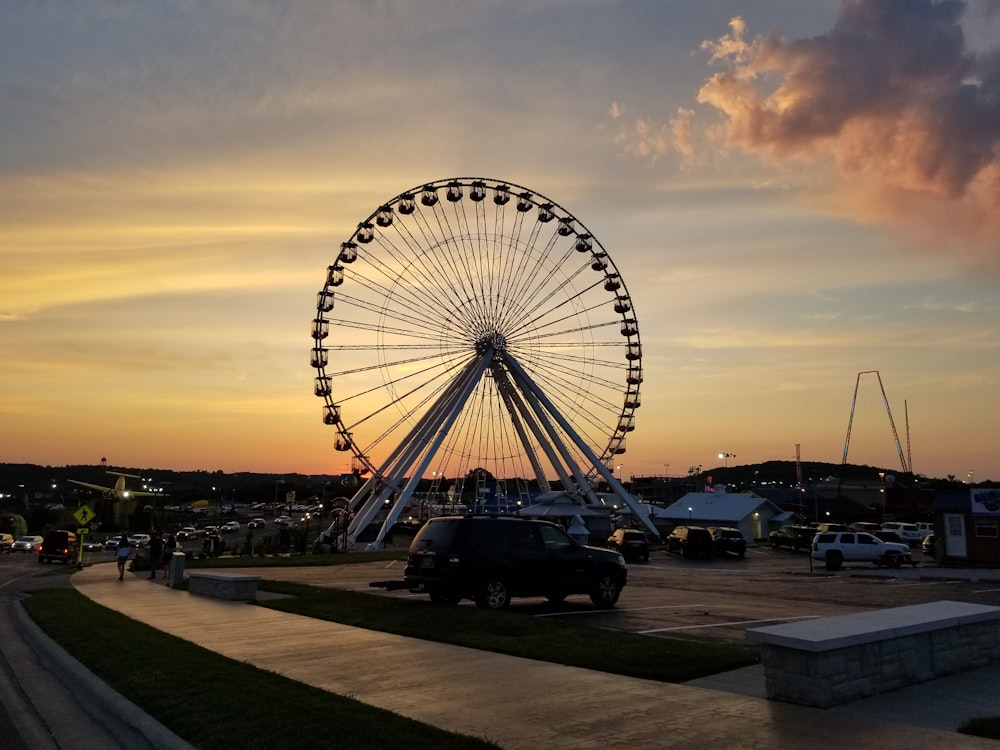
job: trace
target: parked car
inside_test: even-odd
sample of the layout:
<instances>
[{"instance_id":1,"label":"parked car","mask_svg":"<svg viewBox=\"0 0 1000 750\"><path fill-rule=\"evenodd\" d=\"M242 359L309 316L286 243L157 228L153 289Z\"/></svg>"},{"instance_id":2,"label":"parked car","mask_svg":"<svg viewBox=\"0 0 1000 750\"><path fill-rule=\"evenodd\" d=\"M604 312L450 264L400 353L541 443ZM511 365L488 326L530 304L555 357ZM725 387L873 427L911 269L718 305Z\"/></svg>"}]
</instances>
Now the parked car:
<instances>
[{"instance_id":1,"label":"parked car","mask_svg":"<svg viewBox=\"0 0 1000 750\"><path fill-rule=\"evenodd\" d=\"M921 532L917 525L913 523L895 522L884 522L881 526L882 529L896 532L904 542L912 546L921 543L923 538L926 534Z\"/></svg>"},{"instance_id":2,"label":"parked car","mask_svg":"<svg viewBox=\"0 0 1000 750\"><path fill-rule=\"evenodd\" d=\"M552 601L559 601L572 594L588 594L596 607L609 608L615 605L627 580L627 569L622 555L614 551L581 545L557 525L546 521L509 516L443 516L429 519L416 534L410 546L404 576L405 584L411 591L428 593L433 603L456 604L463 598L471 598L481 608L501 609L508 606L512 597L543 596Z\"/></svg>"},{"instance_id":3,"label":"parked car","mask_svg":"<svg viewBox=\"0 0 1000 750\"><path fill-rule=\"evenodd\" d=\"M252 529L257 528L261 528L265 527L266 523L265 519L261 518L254 518L248 522L247 526Z\"/></svg>"},{"instance_id":4,"label":"parked car","mask_svg":"<svg viewBox=\"0 0 1000 750\"><path fill-rule=\"evenodd\" d=\"M678 552L685 557L698 557L709 558L714 557L715 545L711 535L706 528L698 526L679 526L674 528L666 538L665 545L668 552Z\"/></svg>"},{"instance_id":5,"label":"parked car","mask_svg":"<svg viewBox=\"0 0 1000 750\"><path fill-rule=\"evenodd\" d=\"M741 558L745 556L747 545L747 541L743 533L739 529L731 527L709 527L708 530L712 538L714 545L714 553L720 557L728 553L734 554Z\"/></svg>"},{"instance_id":6,"label":"parked car","mask_svg":"<svg viewBox=\"0 0 1000 750\"><path fill-rule=\"evenodd\" d=\"M47 533L42 544L38 548L38 563L57 561L67 564L78 557L79 543L76 533L68 530L54 530Z\"/></svg>"},{"instance_id":7,"label":"parked car","mask_svg":"<svg viewBox=\"0 0 1000 750\"><path fill-rule=\"evenodd\" d=\"M921 549L924 554L931 557L935 557L935 547L936 537L934 533L930 533L923 538L921 545Z\"/></svg>"},{"instance_id":8,"label":"parked car","mask_svg":"<svg viewBox=\"0 0 1000 750\"><path fill-rule=\"evenodd\" d=\"M5 533L0 533L0 553L10 553L14 542L14 539L12 535Z\"/></svg>"},{"instance_id":9,"label":"parked car","mask_svg":"<svg viewBox=\"0 0 1000 750\"><path fill-rule=\"evenodd\" d=\"M99 551L104 549L104 543L98 540L93 539L88 536L83 543L83 549L86 551Z\"/></svg>"},{"instance_id":10,"label":"parked car","mask_svg":"<svg viewBox=\"0 0 1000 750\"><path fill-rule=\"evenodd\" d=\"M140 533L136 533L129 536L129 544L136 549L141 549L149 546L151 538L149 534Z\"/></svg>"},{"instance_id":11,"label":"parked car","mask_svg":"<svg viewBox=\"0 0 1000 750\"><path fill-rule=\"evenodd\" d=\"M816 533L832 531L852 531L851 527L845 524L830 522L824 522L816 525L813 529L814 534Z\"/></svg>"},{"instance_id":12,"label":"parked car","mask_svg":"<svg viewBox=\"0 0 1000 750\"><path fill-rule=\"evenodd\" d=\"M176 534L177 539L184 540L197 537L199 534L198 530L192 526L184 526Z\"/></svg>"},{"instance_id":13,"label":"parked car","mask_svg":"<svg viewBox=\"0 0 1000 750\"><path fill-rule=\"evenodd\" d=\"M25 535L17 538L12 544L11 551L25 553L30 552L34 552L38 546L42 544L44 540L40 535Z\"/></svg>"},{"instance_id":14,"label":"parked car","mask_svg":"<svg viewBox=\"0 0 1000 750\"><path fill-rule=\"evenodd\" d=\"M907 544L902 539L895 531L880 529L870 532L870 533L883 541L903 544Z\"/></svg>"},{"instance_id":15,"label":"parked car","mask_svg":"<svg viewBox=\"0 0 1000 750\"><path fill-rule=\"evenodd\" d=\"M851 530L858 532L861 531L871 533L881 529L881 525L879 523L871 522L854 522L849 525Z\"/></svg>"},{"instance_id":16,"label":"parked car","mask_svg":"<svg viewBox=\"0 0 1000 750\"><path fill-rule=\"evenodd\" d=\"M922 538L926 538L926 536L935 532L934 524L929 522L917 522L915 524L920 532L922 536Z\"/></svg>"},{"instance_id":17,"label":"parked car","mask_svg":"<svg viewBox=\"0 0 1000 750\"><path fill-rule=\"evenodd\" d=\"M607 544L610 549L618 551L627 561L632 559L647 563L649 559L649 543L646 534L640 530L619 528L608 539Z\"/></svg>"},{"instance_id":18,"label":"parked car","mask_svg":"<svg viewBox=\"0 0 1000 750\"><path fill-rule=\"evenodd\" d=\"M241 526L238 521L228 521L220 527L220 532L224 534L237 533L240 531Z\"/></svg>"},{"instance_id":19,"label":"parked car","mask_svg":"<svg viewBox=\"0 0 1000 750\"><path fill-rule=\"evenodd\" d=\"M795 551L809 548L817 531L815 527L796 525L787 525L769 533L769 544L773 548L787 547Z\"/></svg>"},{"instance_id":20,"label":"parked car","mask_svg":"<svg viewBox=\"0 0 1000 750\"><path fill-rule=\"evenodd\" d=\"M903 564L917 565L912 559L909 546L899 543L885 542L870 534L863 532L828 532L817 534L814 539L811 554L814 559L824 561L827 570L834 571L839 570L844 562L871 562L877 566L899 567Z\"/></svg>"}]
</instances>

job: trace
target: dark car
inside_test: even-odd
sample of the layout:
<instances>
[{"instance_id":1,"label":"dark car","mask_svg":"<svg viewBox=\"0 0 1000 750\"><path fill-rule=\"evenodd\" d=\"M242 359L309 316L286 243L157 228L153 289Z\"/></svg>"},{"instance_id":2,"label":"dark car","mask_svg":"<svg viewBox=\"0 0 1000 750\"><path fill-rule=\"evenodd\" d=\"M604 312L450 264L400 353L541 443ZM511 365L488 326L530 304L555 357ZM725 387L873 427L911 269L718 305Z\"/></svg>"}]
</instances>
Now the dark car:
<instances>
[{"instance_id":1,"label":"dark car","mask_svg":"<svg viewBox=\"0 0 1000 750\"><path fill-rule=\"evenodd\" d=\"M926 535L922 541L921 546L922 553L933 558L935 555L935 545L936 537L934 533Z\"/></svg>"},{"instance_id":2,"label":"dark car","mask_svg":"<svg viewBox=\"0 0 1000 750\"><path fill-rule=\"evenodd\" d=\"M714 556L715 550L715 544L708 529L700 526L679 526L674 528L666 538L665 545L668 552L678 552L685 557L697 557L710 558Z\"/></svg>"},{"instance_id":3,"label":"dark car","mask_svg":"<svg viewBox=\"0 0 1000 750\"><path fill-rule=\"evenodd\" d=\"M869 533L881 540L887 542L900 543L905 544L904 540L895 531L882 529L878 529Z\"/></svg>"},{"instance_id":4,"label":"dark car","mask_svg":"<svg viewBox=\"0 0 1000 750\"><path fill-rule=\"evenodd\" d=\"M649 543L646 535L642 530L621 528L616 530L608 540L607 544L609 548L618 551L627 560L637 560L646 563L649 559Z\"/></svg>"},{"instance_id":5,"label":"dark car","mask_svg":"<svg viewBox=\"0 0 1000 750\"><path fill-rule=\"evenodd\" d=\"M722 556L729 553L734 554L741 558L745 556L747 546L747 542L745 537L739 529L731 527L709 527L709 533L711 534L715 547L715 555Z\"/></svg>"},{"instance_id":6,"label":"dark car","mask_svg":"<svg viewBox=\"0 0 1000 750\"><path fill-rule=\"evenodd\" d=\"M71 560L75 560L78 554L78 538L74 532L65 530L54 530L47 533L42 543L37 549L39 563L57 561L68 564Z\"/></svg>"},{"instance_id":7,"label":"dark car","mask_svg":"<svg viewBox=\"0 0 1000 750\"><path fill-rule=\"evenodd\" d=\"M808 550L817 531L815 527L792 525L787 525L769 533L769 540L771 548L787 547L796 551L801 550Z\"/></svg>"},{"instance_id":8,"label":"dark car","mask_svg":"<svg viewBox=\"0 0 1000 750\"><path fill-rule=\"evenodd\" d=\"M621 553L582 545L573 539L559 526L550 522L509 516L443 516L428 520L416 534L410 546L404 575L405 583L411 591L428 593L434 603L455 604L463 598L472 598L479 607L497 609L508 607L511 597L544 596L552 601L559 601L572 594L588 594L595 606L607 609L615 605L627 580L627 570Z\"/></svg>"}]
</instances>

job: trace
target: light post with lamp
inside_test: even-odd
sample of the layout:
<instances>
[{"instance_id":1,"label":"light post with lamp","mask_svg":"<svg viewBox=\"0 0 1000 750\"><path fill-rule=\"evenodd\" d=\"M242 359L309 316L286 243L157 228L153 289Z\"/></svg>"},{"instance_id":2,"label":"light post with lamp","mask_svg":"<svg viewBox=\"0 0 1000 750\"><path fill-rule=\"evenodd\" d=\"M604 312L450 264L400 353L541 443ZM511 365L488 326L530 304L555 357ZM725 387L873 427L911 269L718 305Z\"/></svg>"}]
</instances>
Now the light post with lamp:
<instances>
[{"instance_id":1,"label":"light post with lamp","mask_svg":"<svg viewBox=\"0 0 1000 750\"><path fill-rule=\"evenodd\" d=\"M277 511L278 497L279 486L285 484L285 481L282 479L276 479L275 482L274 495L272 507L272 515L276 515Z\"/></svg>"},{"instance_id":2,"label":"light post with lamp","mask_svg":"<svg viewBox=\"0 0 1000 750\"><path fill-rule=\"evenodd\" d=\"M728 483L728 458L734 458L734 460L736 456L734 453L726 452L719 452L718 457L724 459L724 482Z\"/></svg>"}]
</instances>

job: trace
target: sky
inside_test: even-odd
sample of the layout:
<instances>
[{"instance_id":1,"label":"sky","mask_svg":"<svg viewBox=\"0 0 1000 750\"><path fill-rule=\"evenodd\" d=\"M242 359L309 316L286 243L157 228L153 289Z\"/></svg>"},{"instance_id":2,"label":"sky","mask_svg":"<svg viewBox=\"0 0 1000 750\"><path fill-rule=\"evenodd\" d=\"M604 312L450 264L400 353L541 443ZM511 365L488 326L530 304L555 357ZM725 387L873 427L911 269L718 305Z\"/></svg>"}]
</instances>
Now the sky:
<instances>
[{"instance_id":1,"label":"sky","mask_svg":"<svg viewBox=\"0 0 1000 750\"><path fill-rule=\"evenodd\" d=\"M611 254L631 293L643 341L643 398L620 475L683 475L692 467L780 460L841 462L856 385L849 462L900 468L880 381L908 462L918 475L1000 480L1000 15L987 0L739 0L505 0L124 2L122 1L0 3L0 450L0 461L61 466L83 464L236 472L331 474L348 470L312 392L310 326L328 266L358 223L391 197L429 181L470 174L509 181L548 195L583 221Z\"/></svg>"}]
</instances>

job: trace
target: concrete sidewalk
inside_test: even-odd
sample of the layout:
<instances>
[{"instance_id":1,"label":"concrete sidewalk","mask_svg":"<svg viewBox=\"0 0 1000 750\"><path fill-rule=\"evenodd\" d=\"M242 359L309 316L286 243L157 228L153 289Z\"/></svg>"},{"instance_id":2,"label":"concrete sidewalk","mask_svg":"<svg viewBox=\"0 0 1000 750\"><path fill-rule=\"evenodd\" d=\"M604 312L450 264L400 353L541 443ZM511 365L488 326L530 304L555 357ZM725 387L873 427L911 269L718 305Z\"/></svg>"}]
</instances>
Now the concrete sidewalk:
<instances>
[{"instance_id":1,"label":"concrete sidewalk","mask_svg":"<svg viewBox=\"0 0 1000 750\"><path fill-rule=\"evenodd\" d=\"M868 716L846 710L823 710L774 702L752 695L753 671L708 679L702 686L664 684L375 632L283 613L256 606L197 597L132 574L120 583L111 564L97 564L75 574L71 580L79 591L100 604L229 657L447 730L487 738L510 750L565 749L699 747L786 748L849 746L854 750L885 750L886 746L911 748L997 748L996 742L907 723L925 710L922 701L939 701L933 688L901 714ZM1000 671L991 671L954 690L980 690L986 683L1000 684ZM281 577L294 578L291 569ZM956 724L968 715L954 716Z\"/></svg>"}]
</instances>

